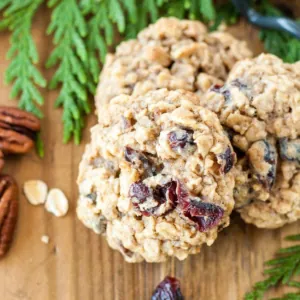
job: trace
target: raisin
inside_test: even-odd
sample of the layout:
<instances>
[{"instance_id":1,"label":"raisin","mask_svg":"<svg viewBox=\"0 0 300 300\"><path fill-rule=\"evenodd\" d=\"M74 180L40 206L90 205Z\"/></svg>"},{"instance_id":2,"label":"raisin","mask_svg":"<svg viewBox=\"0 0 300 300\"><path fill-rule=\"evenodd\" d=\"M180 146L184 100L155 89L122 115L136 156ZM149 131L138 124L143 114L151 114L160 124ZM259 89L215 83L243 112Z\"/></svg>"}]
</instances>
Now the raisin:
<instances>
[{"instance_id":1,"label":"raisin","mask_svg":"<svg viewBox=\"0 0 300 300\"><path fill-rule=\"evenodd\" d=\"M225 174L229 172L233 166L236 160L236 154L233 152L232 151L230 147L227 147L227 148L223 154L218 155L218 162L221 166L220 170L221 172L221 173Z\"/></svg>"},{"instance_id":2,"label":"raisin","mask_svg":"<svg viewBox=\"0 0 300 300\"><path fill-rule=\"evenodd\" d=\"M194 146L195 144L193 138L193 131L189 129L177 129L179 130L172 131L168 134L168 138L170 146L173 149L182 149L188 146Z\"/></svg>"},{"instance_id":3,"label":"raisin","mask_svg":"<svg viewBox=\"0 0 300 300\"><path fill-rule=\"evenodd\" d=\"M164 215L172 210L177 206L176 185L177 185L175 181L171 181L163 185L159 185L152 189L148 187L148 186L141 182L137 182L132 184L129 191L129 195L135 208L145 216L155 215L157 216Z\"/></svg>"},{"instance_id":4,"label":"raisin","mask_svg":"<svg viewBox=\"0 0 300 300\"><path fill-rule=\"evenodd\" d=\"M167 276L157 287L154 292L151 298L151 300L184 300L184 298L181 292L180 288L180 284L179 280L173 277Z\"/></svg>"},{"instance_id":5,"label":"raisin","mask_svg":"<svg viewBox=\"0 0 300 300\"><path fill-rule=\"evenodd\" d=\"M153 162L144 152L140 151L138 151L128 146L126 146L124 152L124 154L125 160L131 163L133 167L137 169L140 173L144 175L144 178L150 177L156 175L157 171L156 167Z\"/></svg>"},{"instance_id":6,"label":"raisin","mask_svg":"<svg viewBox=\"0 0 300 300\"><path fill-rule=\"evenodd\" d=\"M289 140L286 138L282 138L284 139L280 139L279 143L280 149L280 155L283 160L293 161L297 161L300 162L300 139L293 140Z\"/></svg>"}]
</instances>

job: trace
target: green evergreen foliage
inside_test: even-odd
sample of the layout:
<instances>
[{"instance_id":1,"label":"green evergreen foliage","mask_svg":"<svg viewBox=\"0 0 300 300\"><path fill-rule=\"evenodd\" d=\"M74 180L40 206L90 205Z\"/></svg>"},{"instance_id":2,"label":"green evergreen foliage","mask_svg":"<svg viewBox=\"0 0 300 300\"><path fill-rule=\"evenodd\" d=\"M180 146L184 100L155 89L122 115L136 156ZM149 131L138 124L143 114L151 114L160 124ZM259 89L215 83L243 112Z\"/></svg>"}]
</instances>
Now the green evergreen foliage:
<instances>
[{"instance_id":1,"label":"green evergreen foliage","mask_svg":"<svg viewBox=\"0 0 300 300\"><path fill-rule=\"evenodd\" d=\"M299 275L300 275L300 244L298 245L280 249L277 254L278 257L266 262L267 269L263 272L267 275L267 279L256 283L252 291L245 296L245 300L262 300L266 292L271 288L280 285L280 284L292 287L300 288L300 282L293 279ZM281 298L276 298L276 300L300 300L300 290L296 293L290 293L285 295ZM289 236L285 239L292 241L300 241L300 235L295 235Z\"/></svg>"}]
</instances>

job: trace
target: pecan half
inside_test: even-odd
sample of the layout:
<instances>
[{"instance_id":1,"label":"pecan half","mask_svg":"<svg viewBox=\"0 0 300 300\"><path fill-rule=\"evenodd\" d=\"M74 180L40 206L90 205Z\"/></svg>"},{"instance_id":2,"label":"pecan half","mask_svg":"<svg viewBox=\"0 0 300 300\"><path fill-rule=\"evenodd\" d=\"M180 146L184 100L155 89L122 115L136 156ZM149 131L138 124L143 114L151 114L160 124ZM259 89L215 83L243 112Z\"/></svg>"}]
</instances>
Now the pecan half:
<instances>
[{"instance_id":1,"label":"pecan half","mask_svg":"<svg viewBox=\"0 0 300 300\"><path fill-rule=\"evenodd\" d=\"M25 153L34 147L34 142L36 137L36 133L40 130L40 123L39 119L32 114L21 110L17 108L9 107L0 107L0 149L5 153Z\"/></svg>"},{"instance_id":2,"label":"pecan half","mask_svg":"<svg viewBox=\"0 0 300 300\"><path fill-rule=\"evenodd\" d=\"M4 256L8 251L13 239L16 224L18 215L18 189L16 183L13 178L7 175L0 175L0 258Z\"/></svg>"}]
</instances>

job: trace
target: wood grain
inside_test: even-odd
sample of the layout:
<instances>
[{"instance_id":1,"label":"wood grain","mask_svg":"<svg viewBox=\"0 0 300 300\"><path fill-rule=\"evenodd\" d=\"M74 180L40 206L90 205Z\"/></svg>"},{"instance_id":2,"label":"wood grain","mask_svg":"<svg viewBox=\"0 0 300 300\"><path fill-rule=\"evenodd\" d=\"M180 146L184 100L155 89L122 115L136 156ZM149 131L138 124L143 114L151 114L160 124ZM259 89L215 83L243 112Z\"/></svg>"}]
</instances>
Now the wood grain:
<instances>
[{"instance_id":1,"label":"wood grain","mask_svg":"<svg viewBox=\"0 0 300 300\"><path fill-rule=\"evenodd\" d=\"M290 244L282 239L288 234L299 233L299 222L284 227L278 230L260 230L243 223L237 214L233 215L231 226L223 231L213 246L204 248L199 255L191 256L184 263L174 259L162 264L126 264L120 254L110 249L105 240L85 228L77 219L75 212L77 193L76 181L78 165L86 143L89 139L88 127L95 123L96 119L92 115L88 118L83 143L79 146L75 146L71 143L62 145L62 138L61 110L52 108L58 92L42 90L46 102L43 108L45 116L42 122L43 128L43 137L46 144L46 157L41 160L34 153L21 157L9 157L4 171L15 176L20 186L28 179L42 179L51 187L61 188L70 199L70 212L66 217L58 219L49 214L41 207L34 207L20 194L20 214L15 241L9 254L0 263L0 299L7 300L23 299L28 300L103 300L119 300L148 299L157 283L167 275L173 275L181 279L183 293L187 300L212 299L230 300L241 299L254 283L262 278L263 262L271 258L277 249ZM42 67L51 49L51 39L45 36L45 30L50 18L45 7L39 13L34 22L34 35L40 55L40 69L48 80L53 72ZM0 33L0 104L16 105L16 101L9 102L10 87L3 84L4 72L8 64L5 55L9 47L9 33ZM263 48L257 37L257 32L245 23L241 23L231 29L235 36L247 39L250 46L256 54L261 52ZM47 246L39 240L44 233L50 237L50 242ZM280 289L272 291L272 296L281 295L284 291Z\"/></svg>"}]
</instances>

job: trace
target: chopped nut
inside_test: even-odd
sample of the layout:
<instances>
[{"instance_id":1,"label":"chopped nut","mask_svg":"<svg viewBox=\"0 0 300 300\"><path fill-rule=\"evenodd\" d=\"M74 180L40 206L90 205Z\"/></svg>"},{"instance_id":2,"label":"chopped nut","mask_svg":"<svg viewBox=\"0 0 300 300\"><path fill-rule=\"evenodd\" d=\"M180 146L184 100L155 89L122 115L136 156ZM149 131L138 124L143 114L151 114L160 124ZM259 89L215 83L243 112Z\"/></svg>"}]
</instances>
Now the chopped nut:
<instances>
[{"instance_id":1,"label":"chopped nut","mask_svg":"<svg viewBox=\"0 0 300 300\"><path fill-rule=\"evenodd\" d=\"M67 198L66 197L64 193L59 189L51 189L48 194L47 199L45 205L46 210L50 212L56 216L59 217L66 215L67 212L69 207Z\"/></svg>"},{"instance_id":2,"label":"chopped nut","mask_svg":"<svg viewBox=\"0 0 300 300\"><path fill-rule=\"evenodd\" d=\"M50 239L49 236L45 235L44 234L41 238L41 241L45 244L49 244Z\"/></svg>"},{"instance_id":3,"label":"chopped nut","mask_svg":"<svg viewBox=\"0 0 300 300\"><path fill-rule=\"evenodd\" d=\"M30 180L25 182L23 187L24 193L28 201L33 205L37 205L45 203L47 195L48 189L46 183L40 180Z\"/></svg>"}]
</instances>

